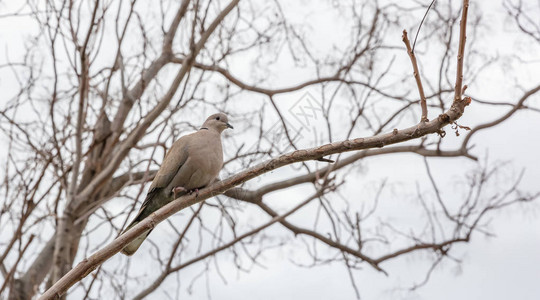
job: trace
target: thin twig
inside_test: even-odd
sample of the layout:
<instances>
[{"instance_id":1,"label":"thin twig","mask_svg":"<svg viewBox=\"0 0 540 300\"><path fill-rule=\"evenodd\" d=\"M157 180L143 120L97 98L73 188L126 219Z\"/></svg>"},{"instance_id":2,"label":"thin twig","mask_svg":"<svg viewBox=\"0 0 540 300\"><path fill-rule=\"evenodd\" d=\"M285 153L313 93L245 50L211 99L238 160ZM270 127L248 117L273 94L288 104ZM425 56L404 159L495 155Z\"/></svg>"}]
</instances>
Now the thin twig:
<instances>
[{"instance_id":1,"label":"thin twig","mask_svg":"<svg viewBox=\"0 0 540 300\"><path fill-rule=\"evenodd\" d=\"M4 282L0 288L0 295L6 287L14 273L15 273L16 268L22 258L28 247L32 242L35 237L35 235L31 235L29 239L26 244L21 251L16 261L10 270L5 278Z\"/></svg>"},{"instance_id":2,"label":"thin twig","mask_svg":"<svg viewBox=\"0 0 540 300\"><path fill-rule=\"evenodd\" d=\"M421 118L420 122L424 122L428 121L427 116L427 104L426 99L423 88L415 55L412 49L407 35L407 31L405 29L403 32L402 39L406 46L409 57L410 57L414 72L414 76L417 84L420 97L420 101L422 112Z\"/></svg>"},{"instance_id":3,"label":"thin twig","mask_svg":"<svg viewBox=\"0 0 540 300\"><path fill-rule=\"evenodd\" d=\"M455 88L454 103L461 101L462 93L463 69L464 54L466 38L466 27L468 10L469 6L469 0L464 0L463 3L462 13L462 17L460 23L460 34L457 61L456 81Z\"/></svg>"}]
</instances>

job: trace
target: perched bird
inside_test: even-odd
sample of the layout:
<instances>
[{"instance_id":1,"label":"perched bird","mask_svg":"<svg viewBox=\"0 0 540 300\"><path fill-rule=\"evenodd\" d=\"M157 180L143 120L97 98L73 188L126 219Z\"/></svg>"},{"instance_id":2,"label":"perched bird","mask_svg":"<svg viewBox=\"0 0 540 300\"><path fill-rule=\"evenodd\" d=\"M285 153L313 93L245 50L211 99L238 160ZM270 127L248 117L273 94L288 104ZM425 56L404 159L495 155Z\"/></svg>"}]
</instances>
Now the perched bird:
<instances>
[{"instance_id":1,"label":"perched bird","mask_svg":"<svg viewBox=\"0 0 540 300\"><path fill-rule=\"evenodd\" d=\"M175 142L167 153L150 187L145 200L136 217L124 231L125 232L151 214L177 197L187 193L196 192L216 179L223 165L223 154L221 140L221 133L228 128L234 128L228 122L227 116L222 113L210 115L200 129L196 132L182 137ZM124 247L121 252L126 255L133 255L152 230L148 230Z\"/></svg>"}]
</instances>

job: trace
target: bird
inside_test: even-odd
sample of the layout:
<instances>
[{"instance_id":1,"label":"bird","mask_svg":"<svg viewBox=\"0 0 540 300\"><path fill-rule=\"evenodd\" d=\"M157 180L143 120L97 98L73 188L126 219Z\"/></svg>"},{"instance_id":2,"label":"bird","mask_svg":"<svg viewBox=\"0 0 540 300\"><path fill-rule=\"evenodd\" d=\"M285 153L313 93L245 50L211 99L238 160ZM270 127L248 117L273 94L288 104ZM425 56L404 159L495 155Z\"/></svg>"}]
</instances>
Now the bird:
<instances>
[{"instance_id":1,"label":"bird","mask_svg":"<svg viewBox=\"0 0 540 300\"><path fill-rule=\"evenodd\" d=\"M148 216L177 197L195 192L198 197L198 190L213 182L217 177L223 165L223 153L221 139L221 133L228 128L233 129L232 125L228 123L228 117L223 113L217 113L208 117L198 131L182 137L173 143L166 155L150 187L146 197L137 215L122 233L127 231ZM129 256L134 254L150 233L151 229L139 236L124 247L121 252Z\"/></svg>"}]
</instances>

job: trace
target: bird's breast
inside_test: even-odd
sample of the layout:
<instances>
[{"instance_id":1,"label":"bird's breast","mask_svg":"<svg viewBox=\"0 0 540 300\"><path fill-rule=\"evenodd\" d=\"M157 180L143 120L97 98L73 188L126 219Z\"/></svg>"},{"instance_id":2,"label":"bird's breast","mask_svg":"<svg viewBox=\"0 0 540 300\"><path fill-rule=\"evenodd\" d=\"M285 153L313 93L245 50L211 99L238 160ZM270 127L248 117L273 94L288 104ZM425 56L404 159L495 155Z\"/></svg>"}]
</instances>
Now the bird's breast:
<instances>
[{"instance_id":1,"label":"bird's breast","mask_svg":"<svg viewBox=\"0 0 540 300\"><path fill-rule=\"evenodd\" d=\"M191 178L189 185L196 185L196 187L205 186L217 177L223 165L223 155L221 143L219 139L218 142L208 143L201 143L189 148L190 165L196 171Z\"/></svg>"}]
</instances>

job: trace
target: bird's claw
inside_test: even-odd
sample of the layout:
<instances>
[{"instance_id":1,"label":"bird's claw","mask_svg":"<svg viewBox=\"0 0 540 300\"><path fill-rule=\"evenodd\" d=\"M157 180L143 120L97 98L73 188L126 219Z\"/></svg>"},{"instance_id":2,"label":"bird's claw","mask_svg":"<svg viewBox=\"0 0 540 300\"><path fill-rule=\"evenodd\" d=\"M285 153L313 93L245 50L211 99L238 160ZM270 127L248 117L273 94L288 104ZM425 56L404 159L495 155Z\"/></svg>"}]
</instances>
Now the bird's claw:
<instances>
[{"instance_id":1,"label":"bird's claw","mask_svg":"<svg viewBox=\"0 0 540 300\"><path fill-rule=\"evenodd\" d=\"M177 198L177 194L181 192L185 192L187 191L184 187L178 186L179 187L175 187L172 189L173 195L174 193L174 198Z\"/></svg>"},{"instance_id":2,"label":"bird's claw","mask_svg":"<svg viewBox=\"0 0 540 300\"><path fill-rule=\"evenodd\" d=\"M192 192L195 192L195 196L198 197L199 195L199 189L197 188L194 189L189 191L190 196L192 194L194 193Z\"/></svg>"},{"instance_id":3,"label":"bird's claw","mask_svg":"<svg viewBox=\"0 0 540 300\"><path fill-rule=\"evenodd\" d=\"M191 195L192 195L194 192L197 198L199 195L199 189L197 188L193 189L188 191L186 188L179 186L178 187L174 187L172 190L173 195L174 193L174 198L177 198L178 193L185 192Z\"/></svg>"}]
</instances>

